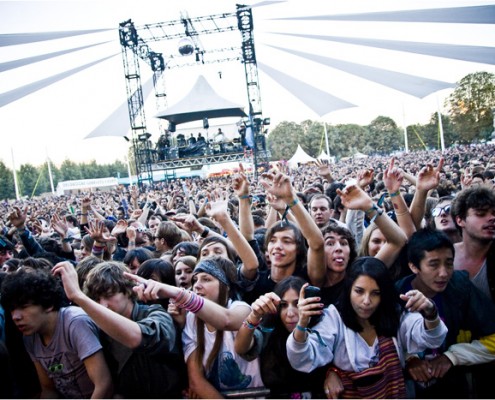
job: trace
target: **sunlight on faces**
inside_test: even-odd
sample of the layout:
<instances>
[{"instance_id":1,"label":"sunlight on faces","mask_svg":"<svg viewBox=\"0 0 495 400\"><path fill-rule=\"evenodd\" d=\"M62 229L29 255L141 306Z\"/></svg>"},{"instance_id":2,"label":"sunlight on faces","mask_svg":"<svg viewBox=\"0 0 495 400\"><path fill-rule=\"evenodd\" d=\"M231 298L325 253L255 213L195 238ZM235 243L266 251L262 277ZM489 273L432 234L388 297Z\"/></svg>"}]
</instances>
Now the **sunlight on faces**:
<instances>
[{"instance_id":1,"label":"sunlight on faces","mask_svg":"<svg viewBox=\"0 0 495 400\"><path fill-rule=\"evenodd\" d=\"M368 252L370 256L375 257L382 247L383 245L387 243L386 239L380 230L381 229L375 229L371 234L370 239L368 245Z\"/></svg>"},{"instance_id":2,"label":"sunlight on faces","mask_svg":"<svg viewBox=\"0 0 495 400\"><path fill-rule=\"evenodd\" d=\"M414 265L410 264L411 271L416 275L414 282L414 286L416 287L428 297L432 297L438 293L443 292L446 288L453 274L454 268L454 254L450 248L441 248L430 251L425 251L423 257L420 262L420 269L416 268Z\"/></svg>"},{"instance_id":3,"label":"sunlight on faces","mask_svg":"<svg viewBox=\"0 0 495 400\"><path fill-rule=\"evenodd\" d=\"M330 233L325 234L324 241L324 247L326 263L327 269L328 269L334 272L345 272L349 262L350 256L350 248L348 240L337 233L333 232L328 232Z\"/></svg>"},{"instance_id":4,"label":"sunlight on faces","mask_svg":"<svg viewBox=\"0 0 495 400\"><path fill-rule=\"evenodd\" d=\"M354 282L351 289L350 299L353 308L359 320L365 321L370 318L379 306L381 299L380 290L376 281L371 277L364 275L360 275Z\"/></svg>"},{"instance_id":5,"label":"sunlight on faces","mask_svg":"<svg viewBox=\"0 0 495 400\"><path fill-rule=\"evenodd\" d=\"M211 275L204 272L199 272L193 276L193 289L195 293L216 303L218 303L219 298L220 282L219 280Z\"/></svg>"},{"instance_id":6,"label":"sunlight on faces","mask_svg":"<svg viewBox=\"0 0 495 400\"><path fill-rule=\"evenodd\" d=\"M292 229L288 229L281 231L275 232L268 243L267 250L271 265L271 267L290 267L296 261L297 253L297 245L295 239L295 235Z\"/></svg>"},{"instance_id":7,"label":"sunlight on faces","mask_svg":"<svg viewBox=\"0 0 495 400\"><path fill-rule=\"evenodd\" d=\"M288 289L283 296L279 306L280 312L280 318L283 324L288 331L291 332L294 330L299 320L299 315L297 306L299 298L299 293L293 289Z\"/></svg>"},{"instance_id":8,"label":"sunlight on faces","mask_svg":"<svg viewBox=\"0 0 495 400\"><path fill-rule=\"evenodd\" d=\"M193 275L193 269L189 266L182 262L178 262L175 267L175 278L176 286L179 287L189 289L191 288L191 286Z\"/></svg>"}]
</instances>

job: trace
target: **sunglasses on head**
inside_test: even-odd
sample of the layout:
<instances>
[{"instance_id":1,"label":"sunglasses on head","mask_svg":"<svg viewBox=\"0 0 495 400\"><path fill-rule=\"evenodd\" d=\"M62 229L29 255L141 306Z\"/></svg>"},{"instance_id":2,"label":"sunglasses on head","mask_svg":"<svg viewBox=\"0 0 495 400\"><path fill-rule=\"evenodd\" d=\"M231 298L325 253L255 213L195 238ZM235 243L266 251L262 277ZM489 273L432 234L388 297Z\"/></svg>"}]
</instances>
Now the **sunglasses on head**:
<instances>
[{"instance_id":1,"label":"sunglasses on head","mask_svg":"<svg viewBox=\"0 0 495 400\"><path fill-rule=\"evenodd\" d=\"M450 214L451 206L450 204L443 207L437 207L433 208L432 212L432 216L435 217L437 217L441 215L443 211L446 215Z\"/></svg>"}]
</instances>

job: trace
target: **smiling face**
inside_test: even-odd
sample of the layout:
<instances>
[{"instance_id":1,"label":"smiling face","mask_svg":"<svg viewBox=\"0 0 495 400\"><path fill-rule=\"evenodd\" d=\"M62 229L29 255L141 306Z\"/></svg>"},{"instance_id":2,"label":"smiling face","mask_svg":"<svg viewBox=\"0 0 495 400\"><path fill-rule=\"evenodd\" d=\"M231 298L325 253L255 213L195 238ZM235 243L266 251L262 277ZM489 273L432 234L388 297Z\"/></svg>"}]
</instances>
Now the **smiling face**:
<instances>
[{"instance_id":1,"label":"smiling face","mask_svg":"<svg viewBox=\"0 0 495 400\"><path fill-rule=\"evenodd\" d=\"M294 231L291 229L275 232L268 242L267 249L269 260L270 258L271 268L284 268L295 267L297 255L297 246Z\"/></svg>"},{"instance_id":2,"label":"smiling face","mask_svg":"<svg viewBox=\"0 0 495 400\"><path fill-rule=\"evenodd\" d=\"M357 316L358 321L362 323L369 320L369 319L377 309L381 300L380 289L376 281L371 277L364 275L360 275L354 282L351 289L350 299L352 307Z\"/></svg>"},{"instance_id":3,"label":"smiling face","mask_svg":"<svg viewBox=\"0 0 495 400\"><path fill-rule=\"evenodd\" d=\"M410 262L410 267L412 271L416 276L412 283L414 288L418 289L426 296L430 298L445 290L452 276L454 269L454 254L450 248L440 248L430 251L425 251L422 259L421 259L419 269Z\"/></svg>"},{"instance_id":4,"label":"smiling face","mask_svg":"<svg viewBox=\"0 0 495 400\"><path fill-rule=\"evenodd\" d=\"M299 315L297 306L299 298L299 293L293 289L288 289L283 296L279 306L280 308L280 318L287 331L292 332L295 328L299 320Z\"/></svg>"},{"instance_id":5,"label":"smiling face","mask_svg":"<svg viewBox=\"0 0 495 400\"><path fill-rule=\"evenodd\" d=\"M204 272L199 272L193 276L193 289L195 293L202 297L204 297L218 304L219 299L220 287L220 281L216 278L211 275Z\"/></svg>"}]
</instances>

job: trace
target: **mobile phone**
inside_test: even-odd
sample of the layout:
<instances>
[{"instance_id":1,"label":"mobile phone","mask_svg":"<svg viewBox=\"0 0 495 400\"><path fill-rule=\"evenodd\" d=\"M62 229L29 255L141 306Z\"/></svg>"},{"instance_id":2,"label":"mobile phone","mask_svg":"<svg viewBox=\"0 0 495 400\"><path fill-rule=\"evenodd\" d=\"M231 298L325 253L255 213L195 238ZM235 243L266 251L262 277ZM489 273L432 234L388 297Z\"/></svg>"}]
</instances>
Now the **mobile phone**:
<instances>
[{"instance_id":1,"label":"mobile phone","mask_svg":"<svg viewBox=\"0 0 495 400\"><path fill-rule=\"evenodd\" d=\"M305 290L305 298L315 297L319 297L321 292L320 288L313 286L307 286Z\"/></svg>"},{"instance_id":2,"label":"mobile phone","mask_svg":"<svg viewBox=\"0 0 495 400\"><path fill-rule=\"evenodd\" d=\"M321 291L321 289L317 287L313 286L307 286L305 290L305 298L318 297L320 297ZM308 327L311 328L315 326L321 319L321 315L317 316L312 316L309 323Z\"/></svg>"}]
</instances>

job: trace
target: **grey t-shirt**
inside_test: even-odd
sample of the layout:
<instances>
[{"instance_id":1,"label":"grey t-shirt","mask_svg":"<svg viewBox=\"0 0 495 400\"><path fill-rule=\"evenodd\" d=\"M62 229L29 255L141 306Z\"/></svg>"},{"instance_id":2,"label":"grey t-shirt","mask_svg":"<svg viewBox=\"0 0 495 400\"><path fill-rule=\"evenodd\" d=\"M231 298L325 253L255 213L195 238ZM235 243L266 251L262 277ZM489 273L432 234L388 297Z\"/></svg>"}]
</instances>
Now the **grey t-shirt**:
<instances>
[{"instance_id":1,"label":"grey t-shirt","mask_svg":"<svg viewBox=\"0 0 495 400\"><path fill-rule=\"evenodd\" d=\"M97 326L83 310L74 306L60 309L54 334L50 343L45 346L38 333L24 337L25 347L32 360L40 363L54 383L56 389L63 398L90 398L94 389L94 386L88 375L83 360L102 349L99 339Z\"/></svg>"},{"instance_id":2,"label":"grey t-shirt","mask_svg":"<svg viewBox=\"0 0 495 400\"><path fill-rule=\"evenodd\" d=\"M487 269L487 261L486 258L481 268L478 272L471 280L474 286L475 286L482 292L490 298L491 298L491 294L490 287L488 282Z\"/></svg>"}]
</instances>

